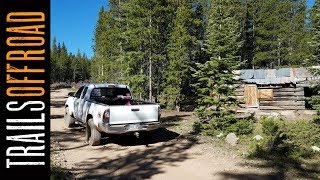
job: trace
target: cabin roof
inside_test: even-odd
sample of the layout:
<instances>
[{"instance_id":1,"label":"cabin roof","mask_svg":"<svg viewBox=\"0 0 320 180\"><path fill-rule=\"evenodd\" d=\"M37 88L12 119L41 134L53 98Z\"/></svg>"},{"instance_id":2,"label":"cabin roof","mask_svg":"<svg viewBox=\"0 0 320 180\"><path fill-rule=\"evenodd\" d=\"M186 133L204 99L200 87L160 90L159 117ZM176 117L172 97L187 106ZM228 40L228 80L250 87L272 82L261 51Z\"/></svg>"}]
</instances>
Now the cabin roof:
<instances>
[{"instance_id":1,"label":"cabin roof","mask_svg":"<svg viewBox=\"0 0 320 180\"><path fill-rule=\"evenodd\" d=\"M320 79L320 77L317 77L313 75L309 72L307 68L306 68L300 67L302 68L291 68L269 69L245 69L236 71L237 76L236 79L240 80L246 83L263 84L280 84L293 83L295 84L301 82L313 80ZM316 68L318 69L320 67L309 67L312 68Z\"/></svg>"}]
</instances>

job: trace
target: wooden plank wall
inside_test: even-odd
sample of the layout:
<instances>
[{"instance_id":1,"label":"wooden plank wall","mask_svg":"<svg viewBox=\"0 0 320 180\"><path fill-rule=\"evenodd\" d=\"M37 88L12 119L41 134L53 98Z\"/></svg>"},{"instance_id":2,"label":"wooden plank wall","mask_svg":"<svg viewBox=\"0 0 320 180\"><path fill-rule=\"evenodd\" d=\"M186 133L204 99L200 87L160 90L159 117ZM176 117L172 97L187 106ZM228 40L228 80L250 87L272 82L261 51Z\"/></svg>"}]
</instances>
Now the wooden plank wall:
<instances>
[{"instance_id":1,"label":"wooden plank wall","mask_svg":"<svg viewBox=\"0 0 320 180\"><path fill-rule=\"evenodd\" d=\"M260 109L263 110L301 110L305 109L305 104L304 89L303 87L299 87L295 88L293 87L291 88L277 88L273 89L273 98L267 99L260 99Z\"/></svg>"},{"instance_id":2,"label":"wooden plank wall","mask_svg":"<svg viewBox=\"0 0 320 180\"><path fill-rule=\"evenodd\" d=\"M273 98L267 99L259 99L259 108L262 110L304 110L305 108L305 102L304 89L303 87L299 87L293 88L295 87L291 87L289 88L273 88ZM244 84L239 84L236 89L235 92L237 98L241 100L244 100ZM246 107L245 104L239 104L243 107ZM259 86L258 89L260 89Z\"/></svg>"},{"instance_id":3,"label":"wooden plank wall","mask_svg":"<svg viewBox=\"0 0 320 180\"><path fill-rule=\"evenodd\" d=\"M299 87L295 88L294 87L290 88L279 88L273 89L273 98L267 99L260 99L260 109L265 110L301 110L305 109L305 103L304 99L305 99L304 95L304 91L303 87Z\"/></svg>"}]
</instances>

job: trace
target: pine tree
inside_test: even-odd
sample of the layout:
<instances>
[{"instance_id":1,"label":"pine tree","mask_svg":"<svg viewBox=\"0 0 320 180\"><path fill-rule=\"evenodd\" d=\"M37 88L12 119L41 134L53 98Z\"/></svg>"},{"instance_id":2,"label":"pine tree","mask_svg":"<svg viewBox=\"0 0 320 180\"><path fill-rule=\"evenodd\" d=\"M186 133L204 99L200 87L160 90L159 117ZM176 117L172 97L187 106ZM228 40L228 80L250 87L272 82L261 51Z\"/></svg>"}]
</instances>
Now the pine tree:
<instances>
[{"instance_id":1,"label":"pine tree","mask_svg":"<svg viewBox=\"0 0 320 180\"><path fill-rule=\"evenodd\" d=\"M122 75L121 80L123 82L130 85L134 93L134 97L138 97L141 98L146 96L146 89L147 72L146 68L147 46L146 48L147 40L147 31L146 27L147 25L146 18L146 14L145 10L140 1L135 0L131 0L126 2L123 6L123 12L125 12L125 24L126 28L122 28L121 30L124 30L124 34L126 35L125 44L122 43L125 52L122 53L123 57L122 62L122 66L120 67ZM126 62L126 65L123 63Z\"/></svg>"},{"instance_id":2,"label":"pine tree","mask_svg":"<svg viewBox=\"0 0 320 180\"><path fill-rule=\"evenodd\" d=\"M52 46L50 55L51 63L51 79L50 77L51 83L58 81L57 80L57 74L56 72L58 71L57 62L59 56L58 52L58 48L57 44L56 37L54 37Z\"/></svg>"},{"instance_id":3,"label":"pine tree","mask_svg":"<svg viewBox=\"0 0 320 180\"><path fill-rule=\"evenodd\" d=\"M270 0L268 1L258 0L254 2L254 10L256 11L254 19L255 49L255 54L253 62L254 65L260 67L267 67L271 68L280 65L281 61L280 56L281 47L281 43L282 39L280 39L278 31L281 27L281 17L278 11L279 11L279 0Z\"/></svg>"},{"instance_id":4,"label":"pine tree","mask_svg":"<svg viewBox=\"0 0 320 180\"><path fill-rule=\"evenodd\" d=\"M87 64L88 60L87 57L85 53L83 53L80 59L80 75L82 80L84 81L88 79L87 70L88 69L90 69L90 67L88 63Z\"/></svg>"},{"instance_id":5,"label":"pine tree","mask_svg":"<svg viewBox=\"0 0 320 180\"><path fill-rule=\"evenodd\" d=\"M94 40L95 43L94 48L94 57L93 59L91 75L95 81L100 82L119 83L119 70L121 68L117 60L119 57L119 33L117 29L119 29L116 24L116 19L112 14L114 6L111 5L109 11L105 11L103 7L99 10L99 16L95 31Z\"/></svg>"},{"instance_id":6,"label":"pine tree","mask_svg":"<svg viewBox=\"0 0 320 180\"><path fill-rule=\"evenodd\" d=\"M211 0L210 3L210 7L207 18L206 33L206 38L204 48L209 57L208 61L202 64L198 64L197 70L195 70L194 76L199 80L195 85L198 91L198 96L199 94L197 113L202 120L211 120L215 121L218 119L225 118L228 114L233 105L237 104L237 100L232 97L234 94L234 86L235 82L234 77L233 70L237 69L240 63L237 54L241 46L240 40L239 23L236 19L235 11L235 7L239 5L239 1L234 1L230 0L224 1Z\"/></svg>"},{"instance_id":7,"label":"pine tree","mask_svg":"<svg viewBox=\"0 0 320 180\"><path fill-rule=\"evenodd\" d=\"M93 48L94 50L94 55L93 62L94 66L92 66L91 75L95 81L100 82L98 81L102 81L107 77L104 77L104 70L105 72L104 65L104 59L109 59L106 56L105 52L104 52L106 48L105 47L106 38L105 34L107 30L108 26L107 21L106 15L107 15L103 7L102 6L98 14L98 19L97 23L95 27L94 42L95 43ZM77 59L81 58L80 57L80 51L77 55Z\"/></svg>"},{"instance_id":8,"label":"pine tree","mask_svg":"<svg viewBox=\"0 0 320 180\"><path fill-rule=\"evenodd\" d=\"M318 66L319 64L320 66L320 0L316 0L315 3L310 11L311 29L311 38L312 36L310 43L312 49L312 53L309 64ZM315 122L319 123L320 125L320 95L317 95L312 97L310 102L312 103L314 107L317 111L317 115L315 118ZM320 70L318 69L314 69L313 68L312 73L318 76L320 75ZM319 91L320 87L320 82L318 81L315 88Z\"/></svg>"},{"instance_id":9,"label":"pine tree","mask_svg":"<svg viewBox=\"0 0 320 180\"><path fill-rule=\"evenodd\" d=\"M127 64L125 65L126 69L126 75L124 80L137 92L136 96L145 99L147 96L150 102L161 91L159 90L162 79L162 73L164 62L166 55L167 28L168 22L165 20L171 15L168 15L168 7L165 0L156 1L156 0L147 1L139 0L129 0L124 6L125 18L126 26L124 34L126 35L124 59Z\"/></svg>"},{"instance_id":10,"label":"pine tree","mask_svg":"<svg viewBox=\"0 0 320 180\"><path fill-rule=\"evenodd\" d=\"M69 77L72 77L71 72L70 73L69 67L71 67L71 63L67 49L63 41L61 48L59 56L59 60L58 62L60 71L59 74L59 82L67 82L69 81Z\"/></svg>"},{"instance_id":11,"label":"pine tree","mask_svg":"<svg viewBox=\"0 0 320 180\"><path fill-rule=\"evenodd\" d=\"M272 68L284 66L288 66L301 65L301 61L305 61L308 57L308 50L305 48L308 47L308 30L306 24L306 0L269 0L271 1L256 0L249 3L252 16L252 25L254 44L254 51L253 66L259 68Z\"/></svg>"},{"instance_id":12,"label":"pine tree","mask_svg":"<svg viewBox=\"0 0 320 180\"><path fill-rule=\"evenodd\" d=\"M195 48L196 38L191 35L191 29L196 20L195 15L190 3L185 2L177 8L176 16L173 22L174 27L169 40L168 49L168 58L169 62L166 71L166 81L164 90L164 94L169 110L174 108L179 112L181 100L184 99L182 89L186 85L187 81L190 77L190 67L192 60L192 56L193 48Z\"/></svg>"},{"instance_id":13,"label":"pine tree","mask_svg":"<svg viewBox=\"0 0 320 180\"><path fill-rule=\"evenodd\" d=\"M316 0L314 5L311 10L310 14L311 26L311 33L312 37L310 43L311 46L313 51L312 52L312 61L314 65L320 65L320 0Z\"/></svg>"},{"instance_id":14,"label":"pine tree","mask_svg":"<svg viewBox=\"0 0 320 180\"><path fill-rule=\"evenodd\" d=\"M75 55L72 59L71 67L72 71L72 78L73 82L78 82L79 80L79 76L80 64L80 60L81 56L80 49L78 49L76 56Z\"/></svg>"},{"instance_id":15,"label":"pine tree","mask_svg":"<svg viewBox=\"0 0 320 180\"><path fill-rule=\"evenodd\" d=\"M123 83L123 79L126 79L126 75L124 71L126 69L127 65L127 64L124 58L125 58L125 43L126 38L125 33L127 24L126 23L126 14L125 5L128 0L110 0L109 2L110 12L109 16L111 17L110 26L113 27L107 30L113 31L109 34L105 34L107 35L111 35L112 43L114 43L114 49L110 48L113 50L111 54L112 54L111 60L115 62L113 63L117 66L114 68L115 72L115 81L119 83Z\"/></svg>"},{"instance_id":16,"label":"pine tree","mask_svg":"<svg viewBox=\"0 0 320 180\"><path fill-rule=\"evenodd\" d=\"M280 2L279 11L280 17L282 16L280 24L281 24L279 32L279 37L282 41L281 42L281 47L282 51L280 53L280 57L281 61L279 64L282 66L287 65L285 66L299 65L307 58L308 54L306 47L308 47L307 43L308 39L307 33L306 18L306 4L305 0L296 0L292 1L288 0L286 1Z\"/></svg>"},{"instance_id":17,"label":"pine tree","mask_svg":"<svg viewBox=\"0 0 320 180\"><path fill-rule=\"evenodd\" d=\"M241 14L239 17L239 21L241 29L240 30L241 34L241 38L243 41L243 45L240 51L241 61L244 62L242 67L239 68L249 68L249 69L253 68L253 66L252 62L254 58L254 40L255 42L254 35L254 22L253 18L254 14L253 9L253 1L251 0L245 0L241 6L239 6L239 12L241 12Z\"/></svg>"}]
</instances>

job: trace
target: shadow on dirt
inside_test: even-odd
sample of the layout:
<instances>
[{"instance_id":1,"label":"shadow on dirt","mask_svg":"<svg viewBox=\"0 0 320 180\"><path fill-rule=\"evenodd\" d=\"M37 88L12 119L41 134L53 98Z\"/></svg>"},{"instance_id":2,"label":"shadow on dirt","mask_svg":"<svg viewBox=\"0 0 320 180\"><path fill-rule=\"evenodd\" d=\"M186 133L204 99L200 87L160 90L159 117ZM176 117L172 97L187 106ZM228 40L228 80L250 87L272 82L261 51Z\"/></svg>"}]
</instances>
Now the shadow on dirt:
<instances>
[{"instance_id":1,"label":"shadow on dirt","mask_svg":"<svg viewBox=\"0 0 320 180\"><path fill-rule=\"evenodd\" d=\"M50 119L52 120L55 119L59 119L64 118L64 115L50 115Z\"/></svg>"},{"instance_id":2,"label":"shadow on dirt","mask_svg":"<svg viewBox=\"0 0 320 180\"><path fill-rule=\"evenodd\" d=\"M161 142L166 142L175 139L180 136L179 135L179 134L164 128L160 128L152 131L143 133L139 138L131 134L125 135L106 135L102 138L100 147L101 146L111 144L115 144L126 147L127 146L135 146L144 145L149 146L147 145L155 144ZM55 141L60 143L61 150L63 150L76 149L73 147L67 147L63 145L63 142L81 142L85 143L85 128L80 125L76 125L78 126L65 130L67 131L52 131L51 134L51 138ZM78 147L83 147L82 145Z\"/></svg>"},{"instance_id":3,"label":"shadow on dirt","mask_svg":"<svg viewBox=\"0 0 320 180\"><path fill-rule=\"evenodd\" d=\"M258 162L251 162L241 163L240 166L247 166L251 168L260 169L273 169L273 172L266 175L257 174L237 173L230 173L221 172L220 174L226 179L273 179L299 179L297 178L315 179L319 178L320 171L320 167L319 162L308 162L307 165L305 163L305 167L301 166L303 163L291 158L285 157L285 155L281 156L271 156L271 155L267 158L259 158L263 162L256 163Z\"/></svg>"},{"instance_id":4,"label":"shadow on dirt","mask_svg":"<svg viewBox=\"0 0 320 180\"><path fill-rule=\"evenodd\" d=\"M163 165L170 166L177 166L177 163L192 158L191 155L186 152L189 149L194 145L198 143L196 139L192 137L179 136L179 137L173 140L163 143L162 145L149 147L142 150L140 149L135 149L124 155L117 155L117 157L95 158L91 158L75 165L73 169L74 173L79 175L81 179L146 179L151 177L156 174L162 173L165 171L161 168ZM109 151L108 148L103 150Z\"/></svg>"},{"instance_id":5,"label":"shadow on dirt","mask_svg":"<svg viewBox=\"0 0 320 180\"><path fill-rule=\"evenodd\" d=\"M166 142L176 138L180 135L179 134L175 132L168 130L164 128L160 128L149 132L140 133L140 137L138 139L136 136L132 135L110 135L102 140L102 144L117 144L121 146L129 146L146 145L153 144L161 142Z\"/></svg>"},{"instance_id":6,"label":"shadow on dirt","mask_svg":"<svg viewBox=\"0 0 320 180\"><path fill-rule=\"evenodd\" d=\"M52 149L51 151L69 150L72 149L80 148L88 145L87 144L84 139L85 135L85 128L77 124L76 125L76 126L72 128L64 130L65 131L51 131L50 136L51 134L51 143L55 143L58 144L59 148L60 149ZM77 145L75 146L67 146L63 144L65 143L77 143ZM83 143L79 147L79 142Z\"/></svg>"},{"instance_id":7,"label":"shadow on dirt","mask_svg":"<svg viewBox=\"0 0 320 180\"><path fill-rule=\"evenodd\" d=\"M50 104L51 108L60 108L65 106L65 101L52 101L51 99Z\"/></svg>"},{"instance_id":8,"label":"shadow on dirt","mask_svg":"<svg viewBox=\"0 0 320 180\"><path fill-rule=\"evenodd\" d=\"M198 140L194 136L188 135L184 136L166 129L165 128L161 128L143 135L142 137L138 138L134 136L113 136L103 140L103 144L98 147L92 148L93 153L104 151L123 151L127 153L117 154L117 156L113 156L100 158L95 158L94 154L89 158L73 166L70 170L75 177L82 179L146 179L156 174L163 173L162 165L176 166L178 162L181 162L186 160L192 158L186 151L196 144L198 144ZM57 143L57 148L51 149L51 152L66 150L76 149L80 150L87 145L84 140L85 132L85 128L80 126L62 131L51 131L51 144ZM129 151L127 150L131 146L152 144L154 143L162 143L142 148L135 148ZM68 142L68 147L63 145ZM74 145L69 143L75 141ZM113 144L116 144L120 146L111 145Z\"/></svg>"},{"instance_id":9,"label":"shadow on dirt","mask_svg":"<svg viewBox=\"0 0 320 180\"><path fill-rule=\"evenodd\" d=\"M236 179L247 180L281 180L281 178L279 176L275 175L265 175L250 173L246 173L240 174L242 173L236 173L224 172L219 174L224 178L222 179L233 179L238 180Z\"/></svg>"}]
</instances>

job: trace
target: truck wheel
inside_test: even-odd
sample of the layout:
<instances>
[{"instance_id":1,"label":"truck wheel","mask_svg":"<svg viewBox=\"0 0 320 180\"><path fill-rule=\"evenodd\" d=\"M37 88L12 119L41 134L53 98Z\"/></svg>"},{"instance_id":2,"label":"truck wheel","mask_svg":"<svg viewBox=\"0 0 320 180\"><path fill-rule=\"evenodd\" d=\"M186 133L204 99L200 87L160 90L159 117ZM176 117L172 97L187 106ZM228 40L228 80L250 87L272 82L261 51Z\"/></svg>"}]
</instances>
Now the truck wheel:
<instances>
[{"instance_id":1,"label":"truck wheel","mask_svg":"<svg viewBox=\"0 0 320 180\"><path fill-rule=\"evenodd\" d=\"M65 110L64 119L65 125L69 128L74 127L75 123L75 118L72 117L69 113L69 107L66 107Z\"/></svg>"},{"instance_id":2,"label":"truck wheel","mask_svg":"<svg viewBox=\"0 0 320 180\"><path fill-rule=\"evenodd\" d=\"M92 146L99 145L101 140L101 134L95 127L93 121L93 119L92 118L87 121L86 130L86 138L88 143Z\"/></svg>"}]
</instances>

